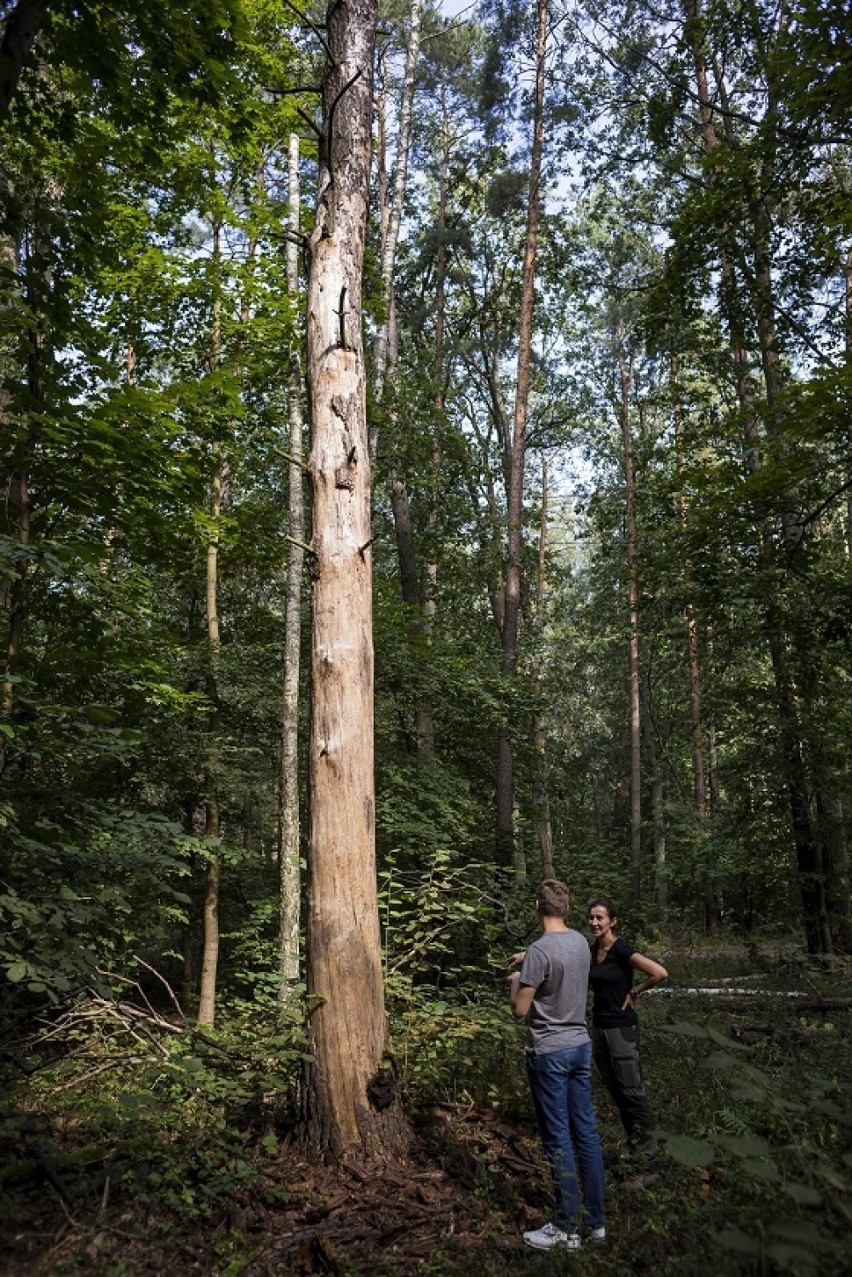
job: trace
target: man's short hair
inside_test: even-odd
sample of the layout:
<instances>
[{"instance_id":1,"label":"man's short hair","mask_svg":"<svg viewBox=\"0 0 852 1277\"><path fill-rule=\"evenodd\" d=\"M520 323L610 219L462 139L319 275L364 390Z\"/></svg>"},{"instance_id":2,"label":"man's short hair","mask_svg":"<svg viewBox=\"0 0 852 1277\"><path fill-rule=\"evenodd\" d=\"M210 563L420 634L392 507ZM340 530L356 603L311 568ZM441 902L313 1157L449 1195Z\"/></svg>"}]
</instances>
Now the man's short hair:
<instances>
[{"instance_id":1,"label":"man's short hair","mask_svg":"<svg viewBox=\"0 0 852 1277\"><path fill-rule=\"evenodd\" d=\"M545 879L539 885L537 891L537 909L542 916L563 918L568 914L570 902L569 891L564 882L554 879Z\"/></svg>"}]
</instances>

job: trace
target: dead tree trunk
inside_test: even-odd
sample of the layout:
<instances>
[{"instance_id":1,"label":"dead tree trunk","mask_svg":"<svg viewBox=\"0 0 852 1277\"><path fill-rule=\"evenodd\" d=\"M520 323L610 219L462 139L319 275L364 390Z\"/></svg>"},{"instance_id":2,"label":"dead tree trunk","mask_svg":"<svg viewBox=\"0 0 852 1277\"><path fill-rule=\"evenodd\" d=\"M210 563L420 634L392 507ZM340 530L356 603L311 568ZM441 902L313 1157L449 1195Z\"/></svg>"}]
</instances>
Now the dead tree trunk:
<instances>
[{"instance_id":1,"label":"dead tree trunk","mask_svg":"<svg viewBox=\"0 0 852 1277\"><path fill-rule=\"evenodd\" d=\"M299 806L298 753L299 698L304 537L302 372L298 341L294 334L289 359L288 397L289 407L289 530L285 619L284 682L282 704L280 778L281 823L279 850L280 907L279 956L279 1000L286 1003L298 978L300 952L299 933L301 891L300 856L301 827ZM289 204L287 258L287 288L295 310L299 291L297 238L300 224L299 137L292 133L289 143Z\"/></svg>"},{"instance_id":2,"label":"dead tree trunk","mask_svg":"<svg viewBox=\"0 0 852 1277\"><path fill-rule=\"evenodd\" d=\"M404 1149L407 1135L391 1066L384 1058L386 1034L376 882L373 711L371 474L361 311L363 258L369 198L373 58L376 22L376 0L334 0L327 12L328 57L323 83L323 122L315 229L312 233L307 315L308 377L313 428L310 467L313 490L313 604L311 654L312 702L310 753L311 822L308 922L308 995L313 1007L310 1030L313 1057L305 1093L308 1138L315 1147L334 1155L365 1156Z\"/></svg>"}]
</instances>

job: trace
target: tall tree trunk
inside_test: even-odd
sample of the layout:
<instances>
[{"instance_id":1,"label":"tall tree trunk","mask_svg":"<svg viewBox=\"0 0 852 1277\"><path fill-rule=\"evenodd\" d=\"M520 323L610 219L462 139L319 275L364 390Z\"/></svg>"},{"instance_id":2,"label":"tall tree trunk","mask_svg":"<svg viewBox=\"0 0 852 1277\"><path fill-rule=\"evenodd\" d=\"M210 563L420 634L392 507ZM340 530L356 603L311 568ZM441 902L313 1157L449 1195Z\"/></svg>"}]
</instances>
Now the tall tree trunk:
<instances>
[{"instance_id":1,"label":"tall tree trunk","mask_svg":"<svg viewBox=\"0 0 852 1277\"><path fill-rule=\"evenodd\" d=\"M546 739L541 716L537 710L533 713L531 731L533 774L533 808L539 851L542 878L554 877L553 842L549 795ZM544 634L546 603L546 568L548 513L548 478L546 457L542 452L541 463L541 480L542 490L536 597L536 620L540 641L544 643ZM536 677L534 681L534 692L537 698L541 695L542 688L540 679Z\"/></svg>"},{"instance_id":2,"label":"tall tree trunk","mask_svg":"<svg viewBox=\"0 0 852 1277\"><path fill-rule=\"evenodd\" d=\"M523 531L524 509L524 484L535 293L535 273L541 203L541 181L544 119L544 95L548 26L548 0L537 0L536 69L532 149L527 207L527 224L523 267L516 392L512 436L508 494L505 596L501 640L503 676L509 686L517 675L524 548ZM525 857L514 832L515 794L514 759L508 721L502 725L499 739L497 775L497 851L502 860L510 859L517 874L522 877L526 871Z\"/></svg>"},{"instance_id":3,"label":"tall tree trunk","mask_svg":"<svg viewBox=\"0 0 852 1277\"><path fill-rule=\"evenodd\" d=\"M629 621L628 674L630 780L629 817L629 857L632 906L637 910L641 901L641 692L640 685L637 539L635 505L635 468L633 438L630 411L632 364L627 355L623 326L619 324L615 342L615 350L619 381L619 411L625 479L625 526Z\"/></svg>"},{"instance_id":4,"label":"tall tree trunk","mask_svg":"<svg viewBox=\"0 0 852 1277\"><path fill-rule=\"evenodd\" d=\"M206 616L208 653L207 694L212 706L209 725L210 738L205 786L205 839L208 844L203 917L202 963L197 1022L211 1028L215 1021L219 942L218 908L219 904L220 862L219 734L221 729L218 681L220 630L218 609L220 536L223 486L227 464L221 442L215 439L211 447L212 470L210 482L209 529L206 557ZM211 374L219 368L221 361L221 305L218 294L219 284L221 224L215 223L213 229L214 294L210 362Z\"/></svg>"},{"instance_id":5,"label":"tall tree trunk","mask_svg":"<svg viewBox=\"0 0 852 1277\"><path fill-rule=\"evenodd\" d=\"M398 240L406 192L416 70L419 55L422 0L411 0L404 80L399 108L399 129L392 185L386 180L386 95L382 96L380 131L383 142L379 149L381 253L381 278L387 313L377 332L374 357L374 399L377 406L384 404L387 381L394 379L398 362L399 340L393 280ZM413 630L419 634L424 630L423 599L416 553L408 489L403 467L395 461L390 468L390 495L400 572L400 584L403 601L411 610ZM418 687L415 702L417 752L422 758L434 755L434 735L431 709ZM392 398L386 408L386 417L393 450L399 438L399 423L395 403ZM373 429L370 449L375 459L378 443L378 428Z\"/></svg>"},{"instance_id":6,"label":"tall tree trunk","mask_svg":"<svg viewBox=\"0 0 852 1277\"><path fill-rule=\"evenodd\" d=\"M708 835L708 807L701 707L698 629L693 603L690 599L684 607L693 770L693 804L699 833L701 861L703 926L707 934L715 934L718 926L719 908L715 882L715 866L712 860ZM687 499L683 477L684 467L678 361L673 350L670 365L670 377L673 394L673 420L676 468L678 475L678 508L681 527L685 533L688 527ZM685 566L691 577L693 564L688 560Z\"/></svg>"},{"instance_id":7,"label":"tall tree trunk","mask_svg":"<svg viewBox=\"0 0 852 1277\"><path fill-rule=\"evenodd\" d=\"M371 493L361 309L364 242L369 199L373 54L376 23L376 0L334 0L327 12L328 59L323 82L323 129L315 226L312 236L307 315L308 373L313 433L310 466L313 489L313 607L311 653L312 697L310 756L311 819L308 924L308 993L313 1005L310 1030L313 1058L305 1094L307 1130L313 1145L333 1154L361 1156L404 1149L407 1133L392 1071L384 1062L386 1034L376 882L373 711Z\"/></svg>"},{"instance_id":8,"label":"tall tree trunk","mask_svg":"<svg viewBox=\"0 0 852 1277\"><path fill-rule=\"evenodd\" d=\"M17 674L23 649L32 526L32 498L30 488L30 466L41 432L40 415L43 410L45 366L48 353L45 316L52 277L52 247L46 218L47 208L58 200L58 192L49 188L44 199L45 208L36 207L24 258L24 296L18 295L16 287L24 229L19 226L17 235L3 234L0 238L0 270L9 282L8 312L12 313L23 302L23 350L12 335L0 334L0 419L6 440L13 440L5 459L7 469L3 494L3 520L8 538L13 543L12 570L0 583L0 605L5 613L7 625L0 704L0 721L8 730L0 732L0 776L5 768L11 741ZM26 412L13 408L14 390L24 379Z\"/></svg>"},{"instance_id":9,"label":"tall tree trunk","mask_svg":"<svg viewBox=\"0 0 852 1277\"><path fill-rule=\"evenodd\" d=\"M289 452L292 460L289 466L289 526L291 537L288 548L285 627L284 679L282 707L280 786L281 815L279 853L280 895L279 972L279 1001L287 1002L299 977L300 942L299 933L301 891L300 858L301 829L299 803L298 760L299 694L300 671L304 521L302 453L303 448L302 374L298 342L294 334L289 359L288 399L289 409ZM289 237L287 247L287 288L295 309L298 301L299 289L297 239L300 223L299 139L292 133L289 142Z\"/></svg>"},{"instance_id":10,"label":"tall tree trunk","mask_svg":"<svg viewBox=\"0 0 852 1277\"><path fill-rule=\"evenodd\" d=\"M653 694L652 663L650 657L646 662L645 693L642 699L643 736L651 789L651 802L653 829L653 857L655 874L654 885L654 894L660 920L665 920L667 909L667 882L666 849L667 839L662 771L657 746L657 731L653 709Z\"/></svg>"}]
</instances>

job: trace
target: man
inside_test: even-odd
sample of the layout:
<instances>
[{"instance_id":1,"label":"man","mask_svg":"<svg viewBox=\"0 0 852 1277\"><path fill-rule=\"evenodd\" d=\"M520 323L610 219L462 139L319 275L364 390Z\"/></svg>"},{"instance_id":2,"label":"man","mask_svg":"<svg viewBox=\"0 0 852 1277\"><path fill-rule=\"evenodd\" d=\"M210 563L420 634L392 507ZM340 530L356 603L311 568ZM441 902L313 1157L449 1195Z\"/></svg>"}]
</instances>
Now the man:
<instances>
[{"instance_id":1,"label":"man","mask_svg":"<svg viewBox=\"0 0 852 1277\"><path fill-rule=\"evenodd\" d=\"M554 1221L524 1235L524 1242L537 1250L579 1249L581 1212L578 1166L587 1225L595 1242L604 1242L604 1166L592 1105L591 1082L592 1047L585 1020L591 950L584 938L564 922L569 908L568 887L555 879L546 879L539 885L535 907L544 934L523 954L516 954L512 960L523 964L510 978L510 1003L515 1018L528 1017L527 1072L544 1149L551 1168L555 1195Z\"/></svg>"}]
</instances>

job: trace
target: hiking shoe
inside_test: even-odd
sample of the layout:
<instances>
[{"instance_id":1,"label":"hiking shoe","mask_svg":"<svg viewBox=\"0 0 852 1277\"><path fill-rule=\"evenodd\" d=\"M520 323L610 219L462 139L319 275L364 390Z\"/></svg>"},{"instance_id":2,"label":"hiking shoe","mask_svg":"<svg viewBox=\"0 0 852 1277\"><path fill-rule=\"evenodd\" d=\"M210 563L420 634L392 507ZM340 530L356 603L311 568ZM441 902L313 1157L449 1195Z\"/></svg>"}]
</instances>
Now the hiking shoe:
<instances>
[{"instance_id":1,"label":"hiking shoe","mask_svg":"<svg viewBox=\"0 0 852 1277\"><path fill-rule=\"evenodd\" d=\"M605 1243L606 1239L606 1229L604 1225L591 1230L590 1234L590 1238L592 1242L599 1245Z\"/></svg>"},{"instance_id":2,"label":"hiking shoe","mask_svg":"<svg viewBox=\"0 0 852 1277\"><path fill-rule=\"evenodd\" d=\"M558 1247L577 1251L580 1247L580 1238L578 1233L566 1233L553 1224L549 1222L540 1229L523 1233L523 1242L536 1250L548 1251Z\"/></svg>"}]
</instances>

